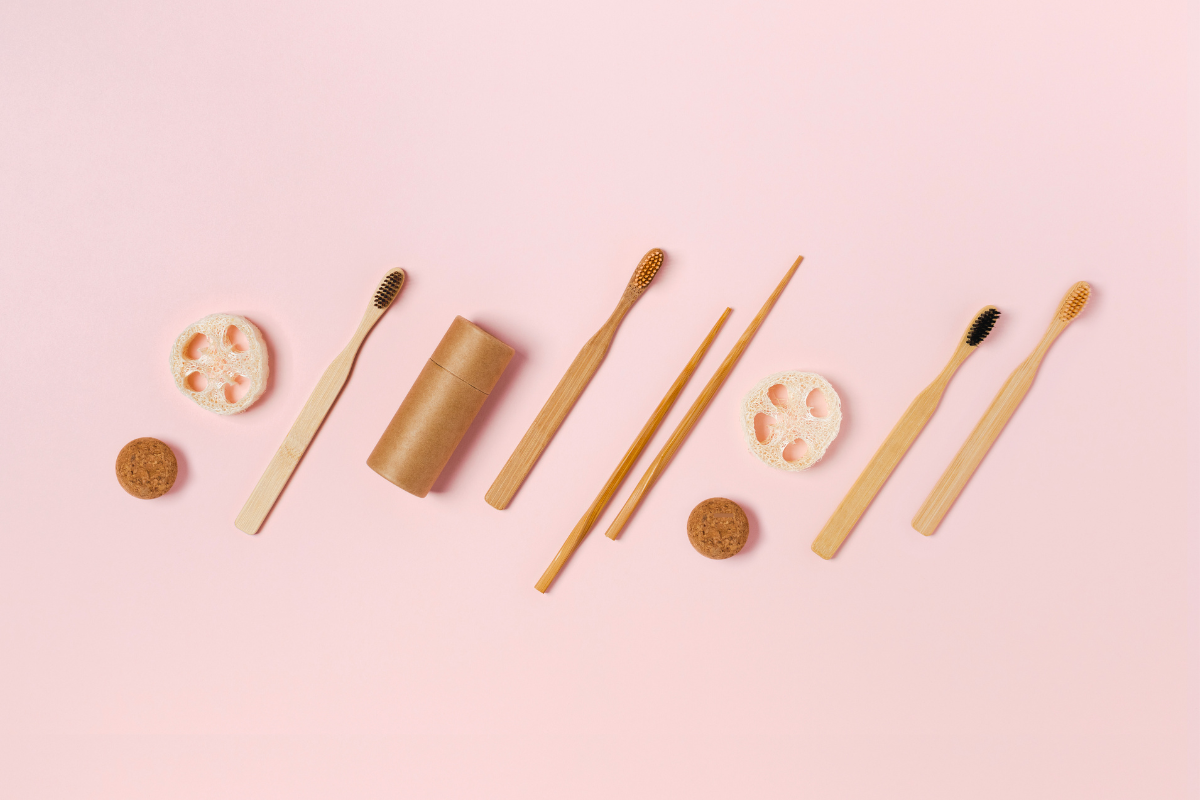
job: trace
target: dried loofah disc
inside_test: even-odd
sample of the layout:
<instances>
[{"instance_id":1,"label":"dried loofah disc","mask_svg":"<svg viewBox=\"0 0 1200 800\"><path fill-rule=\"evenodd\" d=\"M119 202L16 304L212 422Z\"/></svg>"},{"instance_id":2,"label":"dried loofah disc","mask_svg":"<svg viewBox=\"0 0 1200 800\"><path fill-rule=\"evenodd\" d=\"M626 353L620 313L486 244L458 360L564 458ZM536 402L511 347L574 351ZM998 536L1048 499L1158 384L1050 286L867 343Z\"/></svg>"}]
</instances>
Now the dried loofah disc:
<instances>
[{"instance_id":1,"label":"dried loofah disc","mask_svg":"<svg viewBox=\"0 0 1200 800\"><path fill-rule=\"evenodd\" d=\"M212 314L190 325L175 341L170 358L172 375L179 390L203 408L218 414L226 415L240 413L257 401L265 389L269 372L267 349L261 333L253 323L241 316L229 314ZM235 328L242 333L248 346L243 350L238 349L230 338L230 328ZM208 341L202 346L192 347L193 341L202 335ZM246 387L245 394L235 400L235 392L242 386Z\"/></svg>"},{"instance_id":2,"label":"dried loofah disc","mask_svg":"<svg viewBox=\"0 0 1200 800\"><path fill-rule=\"evenodd\" d=\"M758 382L746 395L742 404L742 421L748 447L753 454L765 463L780 470L797 471L808 468L819 461L839 432L842 417L840 399L831 385L822 377L814 373L790 371L773 374ZM813 389L821 391L825 398L829 413L824 417L814 417L806 401ZM783 457L785 448L801 439L808 447L797 460L789 461ZM768 431L766 441L760 441L756 433L755 422L759 414L767 416ZM779 405L769 397L771 388L781 384L786 390L786 396L778 399Z\"/></svg>"}]
</instances>

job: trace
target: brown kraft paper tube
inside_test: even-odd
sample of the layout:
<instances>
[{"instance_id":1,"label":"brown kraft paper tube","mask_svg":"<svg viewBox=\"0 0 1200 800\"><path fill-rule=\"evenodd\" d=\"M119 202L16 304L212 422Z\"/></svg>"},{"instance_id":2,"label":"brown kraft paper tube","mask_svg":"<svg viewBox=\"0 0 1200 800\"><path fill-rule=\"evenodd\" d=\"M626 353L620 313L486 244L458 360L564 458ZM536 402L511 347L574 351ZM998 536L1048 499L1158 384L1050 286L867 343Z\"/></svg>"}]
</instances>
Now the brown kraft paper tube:
<instances>
[{"instance_id":1,"label":"brown kraft paper tube","mask_svg":"<svg viewBox=\"0 0 1200 800\"><path fill-rule=\"evenodd\" d=\"M419 498L427 495L514 354L514 349L458 315L425 365L367 460L368 466L386 479Z\"/></svg>"}]
</instances>

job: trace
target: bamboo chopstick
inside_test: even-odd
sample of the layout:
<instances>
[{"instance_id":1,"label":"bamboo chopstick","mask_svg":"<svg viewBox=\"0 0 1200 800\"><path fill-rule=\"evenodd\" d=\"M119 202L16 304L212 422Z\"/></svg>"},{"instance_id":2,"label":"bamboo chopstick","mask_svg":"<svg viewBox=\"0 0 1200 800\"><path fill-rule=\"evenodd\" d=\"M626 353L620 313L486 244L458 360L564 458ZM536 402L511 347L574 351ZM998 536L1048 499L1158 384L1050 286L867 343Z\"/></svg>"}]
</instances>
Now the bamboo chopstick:
<instances>
[{"instance_id":1,"label":"bamboo chopstick","mask_svg":"<svg viewBox=\"0 0 1200 800\"><path fill-rule=\"evenodd\" d=\"M562 568L592 528L628 473L660 426L722 327L733 309L727 307L662 399L600 492L571 532L535 586L539 592L545 593Z\"/></svg>"},{"instance_id":2,"label":"bamboo chopstick","mask_svg":"<svg viewBox=\"0 0 1200 800\"><path fill-rule=\"evenodd\" d=\"M611 540L617 538L640 503L669 464L701 417L748 346L751 340L805 257L800 256L793 264L724 360L645 473L610 526L606 534Z\"/></svg>"}]
</instances>

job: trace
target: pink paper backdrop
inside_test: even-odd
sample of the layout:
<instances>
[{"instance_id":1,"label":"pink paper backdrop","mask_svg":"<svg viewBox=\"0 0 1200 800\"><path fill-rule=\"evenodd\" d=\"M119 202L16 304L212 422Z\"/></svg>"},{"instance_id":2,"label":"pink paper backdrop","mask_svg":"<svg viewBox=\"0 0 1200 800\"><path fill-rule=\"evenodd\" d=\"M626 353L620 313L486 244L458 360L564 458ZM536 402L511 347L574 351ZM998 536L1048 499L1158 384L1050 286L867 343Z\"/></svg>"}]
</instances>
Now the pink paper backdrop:
<instances>
[{"instance_id":1,"label":"pink paper backdrop","mask_svg":"<svg viewBox=\"0 0 1200 800\"><path fill-rule=\"evenodd\" d=\"M1185 396L1195 309L1187 290L1188 5L1178 2L685 3L617 0L589 5L512 0L468 3L5 3L0 9L0 322L6 388L0 430L0 731L0 792L8 797L133 798L492 797L1193 798L1197 674L1193 461L1196 407ZM364 459L455 313L474 319L520 353L431 496L418 501L369 472ZM797 253L808 259L679 456L617 544L594 532L547 596L531 588L674 376L725 305L736 311L650 449L655 452ZM774 473L746 453L736 420L741 396L758 378L786 368L820 372L840 391L847 419L825 460L804 474ZM176 392L166 366L171 341L191 321L218 310L248 315L270 343L274 384L256 407L234 419L205 413ZM670 261L621 329L606 362L508 511L491 510L482 495L577 350L607 317L639 256L658 245ZM411 282L367 341L348 385L260 536L244 536L231 522L320 374L348 339L380 275L397 264ZM954 379L936 415L834 562L817 559L808 545L905 406L939 372L972 313L991 302L1005 313L992 336ZM1032 391L936 536L920 537L907 522L1007 375L1036 343L1067 286L1090 279L1095 300L1050 352ZM716 494L740 501L753 519L752 543L731 561L709 562L690 549L683 524L694 503ZM165 439L183 463L176 489L153 503L127 497L112 476L118 448L139 435Z\"/></svg>"}]
</instances>

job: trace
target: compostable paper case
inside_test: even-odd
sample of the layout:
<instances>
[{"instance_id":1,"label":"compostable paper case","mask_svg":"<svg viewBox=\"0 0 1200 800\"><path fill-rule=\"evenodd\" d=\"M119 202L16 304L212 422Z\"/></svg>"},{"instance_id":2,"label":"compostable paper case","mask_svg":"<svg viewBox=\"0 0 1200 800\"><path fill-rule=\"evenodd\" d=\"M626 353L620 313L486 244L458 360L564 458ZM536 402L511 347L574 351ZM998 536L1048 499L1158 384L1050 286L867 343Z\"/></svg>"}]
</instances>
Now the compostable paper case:
<instances>
[{"instance_id":1,"label":"compostable paper case","mask_svg":"<svg viewBox=\"0 0 1200 800\"><path fill-rule=\"evenodd\" d=\"M458 315L425 365L367 460L368 466L386 479L419 498L426 496L507 366L515 350Z\"/></svg>"}]
</instances>

